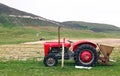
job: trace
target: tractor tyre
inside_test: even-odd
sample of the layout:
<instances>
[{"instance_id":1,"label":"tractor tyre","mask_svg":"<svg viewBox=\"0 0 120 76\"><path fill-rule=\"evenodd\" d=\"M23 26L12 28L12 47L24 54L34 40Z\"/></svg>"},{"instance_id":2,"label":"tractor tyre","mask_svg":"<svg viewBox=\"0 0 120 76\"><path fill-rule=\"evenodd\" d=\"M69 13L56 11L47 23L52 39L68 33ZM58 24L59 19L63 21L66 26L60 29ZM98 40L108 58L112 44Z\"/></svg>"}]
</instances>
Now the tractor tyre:
<instances>
[{"instance_id":1,"label":"tractor tyre","mask_svg":"<svg viewBox=\"0 0 120 76\"><path fill-rule=\"evenodd\" d=\"M79 66L86 66L84 67L92 66L96 64L98 59L98 54L95 48L92 46L88 44L84 44L80 46L79 46L76 51L75 54L74 58L75 60L75 64Z\"/></svg>"},{"instance_id":2,"label":"tractor tyre","mask_svg":"<svg viewBox=\"0 0 120 76\"><path fill-rule=\"evenodd\" d=\"M51 67L52 66L56 66L58 62L58 61L57 57L53 54L49 54L48 56L44 57L44 58L43 62L45 66Z\"/></svg>"}]
</instances>

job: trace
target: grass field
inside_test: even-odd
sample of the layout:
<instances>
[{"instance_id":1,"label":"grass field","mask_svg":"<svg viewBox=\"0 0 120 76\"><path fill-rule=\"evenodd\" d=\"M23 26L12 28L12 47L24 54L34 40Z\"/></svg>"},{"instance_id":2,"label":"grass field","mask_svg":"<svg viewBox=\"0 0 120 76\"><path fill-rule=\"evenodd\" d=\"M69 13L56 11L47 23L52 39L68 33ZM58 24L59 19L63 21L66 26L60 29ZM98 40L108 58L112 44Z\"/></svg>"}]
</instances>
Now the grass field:
<instances>
[{"instance_id":1,"label":"grass field","mask_svg":"<svg viewBox=\"0 0 120 76\"><path fill-rule=\"evenodd\" d=\"M8 28L0 26L0 76L119 76L120 74L119 69L120 71L120 46L114 49L114 50L111 56L111 59L118 61L114 63L113 62L109 62L113 65L112 66L98 65L94 66L91 70L81 69L75 69L74 62L75 61L71 60L65 61L65 67L63 68L62 69L60 65L61 61L59 61L59 64L55 67L45 67L42 61L43 61L44 52L43 49L43 44L30 45L20 44L19 43L29 42L33 41L37 41L42 37L46 38L47 40L56 39L57 39L57 27L34 27L30 26L26 27L12 27ZM112 32L106 33L98 33L87 30L79 30L62 28L61 35L61 37L63 37L75 39L93 38L97 39L102 38L120 38L120 37L119 33L110 33Z\"/></svg>"},{"instance_id":2,"label":"grass field","mask_svg":"<svg viewBox=\"0 0 120 76\"><path fill-rule=\"evenodd\" d=\"M72 60L66 60L65 63L65 67L63 68L61 68L61 61L59 61L59 64L57 66L53 67L45 67L43 63L43 48L41 44L39 48L39 45L0 45L0 52L1 56L3 53L4 55L6 54L10 56L13 56L12 58L13 58L14 59L9 59L10 58L12 57L9 57L8 59L9 60L5 59L6 60L2 59L0 61L0 76L119 76L120 74L119 69L120 71L120 47L118 47L114 49L112 54L111 55L111 59L116 60L114 61L118 61L114 63L112 62L109 63L113 65L112 66L98 65L94 66L93 68L89 70L83 69L76 69L74 65L74 61ZM22 58L26 58L27 59L19 59L18 60L17 56L21 56ZM25 57L30 57L28 58ZM16 57L17 59L15 59ZM5 51L2 51L3 50Z\"/></svg>"},{"instance_id":3,"label":"grass field","mask_svg":"<svg viewBox=\"0 0 120 76\"><path fill-rule=\"evenodd\" d=\"M57 27L49 26L50 27L45 26L47 27L41 26L42 27L37 26L35 27L31 26L27 26L26 28L26 26L20 27L17 26L13 27L6 27L0 26L0 44L16 44L26 42L37 41L41 38L43 37L44 38L48 40L53 39L57 39L58 35L57 37ZM92 31L86 30L78 30L74 29L62 28L61 31L61 37L72 38L79 39L83 38L81 39L86 38L120 38L120 34L118 33L110 33L112 32L107 33L99 32L97 33Z\"/></svg>"},{"instance_id":4,"label":"grass field","mask_svg":"<svg viewBox=\"0 0 120 76\"><path fill-rule=\"evenodd\" d=\"M74 62L72 61L67 61L65 62L65 66L66 67L62 68L61 69L60 62L59 62L58 66L54 67L45 67L42 62L43 61L37 62L39 61L10 61L6 62L0 62L0 76L119 76L120 74L119 69L120 71L120 61L116 62L118 63L113 63L113 65L111 66L104 66L98 65L89 70L83 69L76 69L74 65Z\"/></svg>"},{"instance_id":5,"label":"grass field","mask_svg":"<svg viewBox=\"0 0 120 76\"><path fill-rule=\"evenodd\" d=\"M17 61L19 60L14 61L0 62L0 76L119 76L120 74L119 69L120 71L120 57L115 56L117 57L117 59L115 58L117 61L116 63L112 63L111 62L112 66L98 65L94 66L93 68L89 70L83 69L76 69L74 65L74 61L73 60L65 61L65 67L63 68L61 68L61 64L60 64L61 62L59 61L59 64L55 67L45 67L42 62L42 61L31 60L23 61ZM119 53L120 55L120 52Z\"/></svg>"}]
</instances>

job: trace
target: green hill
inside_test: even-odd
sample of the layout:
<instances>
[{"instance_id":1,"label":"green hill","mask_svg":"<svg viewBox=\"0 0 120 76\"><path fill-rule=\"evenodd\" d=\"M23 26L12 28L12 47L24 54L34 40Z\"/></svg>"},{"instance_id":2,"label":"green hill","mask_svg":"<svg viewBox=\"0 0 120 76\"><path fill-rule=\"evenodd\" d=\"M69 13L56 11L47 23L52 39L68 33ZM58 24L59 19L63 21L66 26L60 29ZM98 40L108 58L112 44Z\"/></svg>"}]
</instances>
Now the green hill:
<instances>
[{"instance_id":1,"label":"green hill","mask_svg":"<svg viewBox=\"0 0 120 76\"><path fill-rule=\"evenodd\" d=\"M38 16L28 13L15 9L6 5L0 3L0 14L13 15L23 15L35 17L39 17Z\"/></svg>"},{"instance_id":2,"label":"green hill","mask_svg":"<svg viewBox=\"0 0 120 76\"><path fill-rule=\"evenodd\" d=\"M49 25L50 26L55 26L55 24L56 26L55 21L52 21L50 20L36 15L21 11L10 7L0 3L0 24L4 25L5 26L12 26L16 25L21 26L29 26L27 25L32 26L40 26L38 25L43 26Z\"/></svg>"},{"instance_id":3,"label":"green hill","mask_svg":"<svg viewBox=\"0 0 120 76\"><path fill-rule=\"evenodd\" d=\"M60 22L50 20L36 15L22 11L18 10L13 8L0 3L0 23L1 25L9 27L17 25L18 26L59 26L57 25L61 24L68 28L74 28L79 30L80 29L87 30L91 30L95 32L104 32L108 31L106 32L111 31L120 31L120 28L117 27L113 25L104 24L96 23L91 23L78 21L74 21Z\"/></svg>"},{"instance_id":4,"label":"green hill","mask_svg":"<svg viewBox=\"0 0 120 76\"><path fill-rule=\"evenodd\" d=\"M31 26L27 26L19 27L15 26L17 27L8 28L0 26L0 44L16 44L26 42L39 41L40 38L45 38L46 40L57 39L58 35L57 37L57 29L59 28L51 26L46 27L48 26L44 27L46 26L35 26L37 27ZM97 38L120 38L120 34L114 33L108 33L98 32L98 33L88 30L79 30L73 29L61 28L61 38L66 37L64 38L71 39L82 39Z\"/></svg>"},{"instance_id":5,"label":"green hill","mask_svg":"<svg viewBox=\"0 0 120 76\"><path fill-rule=\"evenodd\" d=\"M61 22L54 21L38 16L15 9L0 3L0 44L10 44L21 43L31 41L37 41L41 38L43 37L48 40L49 39L57 39L57 33L58 25L64 25L61 30L61 37L72 38L77 39L94 38L120 38L119 28L115 26L106 24L91 23L75 21Z\"/></svg>"},{"instance_id":6,"label":"green hill","mask_svg":"<svg viewBox=\"0 0 120 76\"><path fill-rule=\"evenodd\" d=\"M84 22L78 21L66 21L68 22L63 22L64 25L66 25L66 27L76 28L79 29L91 30L95 32L101 32L114 31L120 31L120 28L117 27L113 25L107 24L93 23Z\"/></svg>"}]
</instances>

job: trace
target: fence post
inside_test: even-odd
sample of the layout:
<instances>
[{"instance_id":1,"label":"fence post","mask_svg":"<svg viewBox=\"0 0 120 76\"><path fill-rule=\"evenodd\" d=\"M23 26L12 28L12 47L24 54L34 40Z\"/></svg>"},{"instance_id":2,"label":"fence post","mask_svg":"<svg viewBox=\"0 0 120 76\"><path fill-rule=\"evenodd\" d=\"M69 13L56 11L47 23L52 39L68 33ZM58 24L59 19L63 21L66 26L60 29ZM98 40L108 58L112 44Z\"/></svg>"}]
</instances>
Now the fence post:
<instances>
[{"instance_id":1,"label":"fence post","mask_svg":"<svg viewBox=\"0 0 120 76\"><path fill-rule=\"evenodd\" d=\"M62 59L61 66L63 69L64 65L64 53L65 47L64 49L65 44L64 46L65 42L65 38L63 38L62 47Z\"/></svg>"}]
</instances>

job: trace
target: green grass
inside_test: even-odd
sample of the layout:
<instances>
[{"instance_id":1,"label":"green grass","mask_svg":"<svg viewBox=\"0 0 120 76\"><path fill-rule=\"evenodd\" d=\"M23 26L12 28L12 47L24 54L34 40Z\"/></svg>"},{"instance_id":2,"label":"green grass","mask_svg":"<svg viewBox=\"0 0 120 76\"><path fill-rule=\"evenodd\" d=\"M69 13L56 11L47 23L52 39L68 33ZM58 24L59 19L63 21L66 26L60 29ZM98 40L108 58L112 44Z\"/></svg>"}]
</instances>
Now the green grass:
<instances>
[{"instance_id":1,"label":"green grass","mask_svg":"<svg viewBox=\"0 0 120 76\"><path fill-rule=\"evenodd\" d=\"M58 35L57 37L57 27L49 26L50 27L44 26L46 27L42 26L26 26L20 27L22 26L8 27L0 26L0 44L16 44L20 43L33 41L37 41L42 37L43 37L48 40L53 39L57 39ZM98 33L87 30L78 30L74 29L62 28L61 31L61 38L63 37L77 39L92 38L120 38L120 37L119 33L115 34L117 33L112 33L110 32L106 33L100 32Z\"/></svg>"},{"instance_id":2,"label":"green grass","mask_svg":"<svg viewBox=\"0 0 120 76\"><path fill-rule=\"evenodd\" d=\"M113 63L113 65L111 66L106 66L98 65L94 67L90 70L82 69L76 69L74 65L74 62L72 61L67 61L65 62L65 66L66 67L62 68L61 69L60 62L59 63L56 67L45 67L42 62L43 61L37 62L39 61L10 61L6 62L0 62L0 75L3 76L116 76L120 75L120 71L119 73L120 67L120 61L116 62L118 63Z\"/></svg>"},{"instance_id":3,"label":"green grass","mask_svg":"<svg viewBox=\"0 0 120 76\"><path fill-rule=\"evenodd\" d=\"M65 67L63 68L61 68L60 63L61 63L59 60L59 64L55 67L45 67L42 61L31 60L23 61L16 60L14 61L9 61L3 62L5 61L0 61L0 76L119 76L120 74L120 53L119 51L120 49L118 49L112 53L112 59L114 59L118 61L115 63L110 63L114 65L110 66L106 66L98 65L94 66L91 70L81 69L75 69L74 62L75 61L71 60L65 61ZM8 28L0 26L0 44L15 44L30 41L35 41L39 40L40 37L45 37L47 39L57 39L57 28L55 27L31 27L33 26L25 27L10 27ZM120 38L120 36L118 34L110 33L96 33L91 31L85 30L80 30L70 29L62 28L61 35L61 37L74 38L81 38L79 39L86 38Z\"/></svg>"},{"instance_id":4,"label":"green grass","mask_svg":"<svg viewBox=\"0 0 120 76\"><path fill-rule=\"evenodd\" d=\"M109 63L113 65L109 66L103 65L98 65L98 64L93 67L93 68L89 70L85 69L76 69L74 63L74 61L72 60L65 60L64 68L61 68L61 61L59 61L58 65L54 67L45 67L43 63L43 61L37 61L36 59L24 61L15 60L13 61L14 60L3 62L5 61L1 61L0 64L0 76L119 76L120 74L120 55L119 57L120 53L120 47L116 49L115 49L112 54L111 57L113 59L117 61L117 62L114 63L112 62Z\"/></svg>"}]
</instances>

